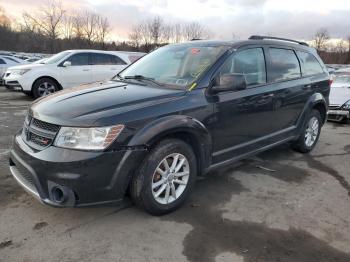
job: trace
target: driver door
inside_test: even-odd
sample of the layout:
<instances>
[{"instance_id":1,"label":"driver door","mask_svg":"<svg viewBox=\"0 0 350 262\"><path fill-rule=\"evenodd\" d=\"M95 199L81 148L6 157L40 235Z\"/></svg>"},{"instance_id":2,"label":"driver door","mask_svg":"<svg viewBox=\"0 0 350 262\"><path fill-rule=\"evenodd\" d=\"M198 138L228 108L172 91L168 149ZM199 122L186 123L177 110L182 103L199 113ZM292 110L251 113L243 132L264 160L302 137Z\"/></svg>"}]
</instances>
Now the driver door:
<instances>
[{"instance_id":1,"label":"driver door","mask_svg":"<svg viewBox=\"0 0 350 262\"><path fill-rule=\"evenodd\" d=\"M259 145L259 139L272 133L274 118L272 97L273 99L273 92L267 84L266 65L264 51L262 47L251 48L240 50L230 56L219 70L217 76L225 74L243 74L246 79L247 88L244 90L228 91L215 94L210 100L214 101L215 122L211 127L211 132L213 135L213 163L219 163L250 151Z\"/></svg>"},{"instance_id":2,"label":"driver door","mask_svg":"<svg viewBox=\"0 0 350 262\"><path fill-rule=\"evenodd\" d=\"M78 53L72 55L65 60L60 64L58 68L60 72L61 83L64 89L65 88L76 86L83 84L90 83L92 82L92 72L90 62L90 53ZM62 66L67 61L71 62L71 66Z\"/></svg>"}]
</instances>

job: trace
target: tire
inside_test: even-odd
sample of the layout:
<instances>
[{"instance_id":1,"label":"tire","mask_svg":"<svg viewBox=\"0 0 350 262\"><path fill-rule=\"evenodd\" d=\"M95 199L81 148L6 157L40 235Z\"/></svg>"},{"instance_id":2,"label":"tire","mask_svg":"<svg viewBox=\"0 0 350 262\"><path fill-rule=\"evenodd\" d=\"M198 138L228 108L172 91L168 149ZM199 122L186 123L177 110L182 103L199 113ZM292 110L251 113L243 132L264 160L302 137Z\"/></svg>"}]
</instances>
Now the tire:
<instances>
[{"instance_id":1,"label":"tire","mask_svg":"<svg viewBox=\"0 0 350 262\"><path fill-rule=\"evenodd\" d=\"M49 78L41 78L34 83L32 91L34 98L37 98L48 95L55 92L59 90L59 87L57 83L53 80Z\"/></svg>"},{"instance_id":2,"label":"tire","mask_svg":"<svg viewBox=\"0 0 350 262\"><path fill-rule=\"evenodd\" d=\"M303 128L300 136L299 139L292 144L292 148L297 151L303 153L308 153L314 148L318 141L320 134L322 125L322 121L320 113L318 110L312 110L308 117L305 125ZM316 126L317 124L317 129L315 128Z\"/></svg>"},{"instance_id":3,"label":"tire","mask_svg":"<svg viewBox=\"0 0 350 262\"><path fill-rule=\"evenodd\" d=\"M132 179L130 187L130 194L134 204L153 215L163 215L171 212L177 209L181 206L192 190L196 180L197 170L196 158L192 149L189 145L181 140L175 139L165 139L156 145L142 163L137 173ZM176 158L179 166L183 160L183 164L179 170L172 170L176 173L171 173L172 165ZM165 159L170 167L166 172ZM163 172L160 172L158 168ZM159 195L157 198L157 192Z\"/></svg>"}]
</instances>

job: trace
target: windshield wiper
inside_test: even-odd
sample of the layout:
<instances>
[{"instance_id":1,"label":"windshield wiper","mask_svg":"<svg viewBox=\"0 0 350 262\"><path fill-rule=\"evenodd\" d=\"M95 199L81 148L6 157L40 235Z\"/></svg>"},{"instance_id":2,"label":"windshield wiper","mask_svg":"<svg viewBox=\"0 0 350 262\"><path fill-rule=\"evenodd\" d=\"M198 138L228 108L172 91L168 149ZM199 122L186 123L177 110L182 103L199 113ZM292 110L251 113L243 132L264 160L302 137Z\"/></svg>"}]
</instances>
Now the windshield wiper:
<instances>
[{"instance_id":1,"label":"windshield wiper","mask_svg":"<svg viewBox=\"0 0 350 262\"><path fill-rule=\"evenodd\" d=\"M159 86L163 86L153 78L142 76L144 75L135 75L131 76L127 76L123 77L119 76L120 78L128 80L126 79L132 79L144 81L148 81L153 83Z\"/></svg>"}]
</instances>

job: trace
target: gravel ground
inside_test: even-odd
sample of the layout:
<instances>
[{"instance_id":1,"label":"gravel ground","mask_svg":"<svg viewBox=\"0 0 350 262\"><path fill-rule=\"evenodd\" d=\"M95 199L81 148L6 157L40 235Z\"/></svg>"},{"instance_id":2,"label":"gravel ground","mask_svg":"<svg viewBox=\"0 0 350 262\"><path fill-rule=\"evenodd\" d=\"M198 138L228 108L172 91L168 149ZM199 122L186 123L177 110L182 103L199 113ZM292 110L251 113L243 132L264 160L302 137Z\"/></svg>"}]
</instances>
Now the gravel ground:
<instances>
[{"instance_id":1,"label":"gravel ground","mask_svg":"<svg viewBox=\"0 0 350 262\"><path fill-rule=\"evenodd\" d=\"M328 123L324 126L320 140L312 154L303 155L290 150L288 146L283 146L238 163L233 167L214 172L198 180L195 191L185 206L176 212L162 217L153 217L133 207L127 199L122 206L108 206L89 208L74 208L58 209L43 205L23 191L9 174L7 153L11 142L11 136L22 126L27 106L32 100L20 93L11 93L0 88L0 261L95 261L196 261L205 262L218 261L291 262L350 261L350 125Z\"/></svg>"}]
</instances>

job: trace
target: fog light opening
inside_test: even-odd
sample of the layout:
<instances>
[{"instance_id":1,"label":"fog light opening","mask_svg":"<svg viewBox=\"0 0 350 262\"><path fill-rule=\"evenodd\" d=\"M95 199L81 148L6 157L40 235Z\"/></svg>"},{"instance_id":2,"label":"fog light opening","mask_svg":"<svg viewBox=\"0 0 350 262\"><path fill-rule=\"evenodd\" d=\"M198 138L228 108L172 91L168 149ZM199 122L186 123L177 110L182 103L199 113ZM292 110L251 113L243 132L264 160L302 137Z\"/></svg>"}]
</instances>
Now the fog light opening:
<instances>
[{"instance_id":1,"label":"fog light opening","mask_svg":"<svg viewBox=\"0 0 350 262\"><path fill-rule=\"evenodd\" d=\"M65 195L62 189L58 188L59 187L55 187L53 188L52 189L52 193L53 201L57 203L63 203L65 200Z\"/></svg>"}]
</instances>

